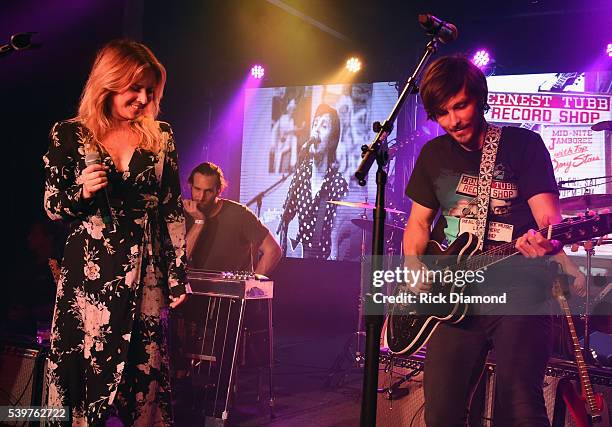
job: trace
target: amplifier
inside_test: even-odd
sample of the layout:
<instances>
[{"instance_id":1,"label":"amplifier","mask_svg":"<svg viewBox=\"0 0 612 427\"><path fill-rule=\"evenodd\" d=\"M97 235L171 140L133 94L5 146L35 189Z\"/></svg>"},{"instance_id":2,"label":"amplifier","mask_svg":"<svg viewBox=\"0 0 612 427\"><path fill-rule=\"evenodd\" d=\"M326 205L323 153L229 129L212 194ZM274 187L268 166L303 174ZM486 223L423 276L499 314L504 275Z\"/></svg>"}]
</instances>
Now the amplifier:
<instances>
[{"instance_id":1,"label":"amplifier","mask_svg":"<svg viewBox=\"0 0 612 427\"><path fill-rule=\"evenodd\" d=\"M0 343L0 406L13 406L17 407L34 406L40 406L46 399L43 394L47 349L33 345L27 346L16 344ZM12 423L4 423L8 425L24 425L23 421Z\"/></svg>"},{"instance_id":2,"label":"amplifier","mask_svg":"<svg viewBox=\"0 0 612 427\"><path fill-rule=\"evenodd\" d=\"M425 427L424 414L423 371L425 350L423 349L409 357L391 355L381 350L379 370L379 392L377 406L377 427L398 427L402 426ZM553 427L572 427L576 425L565 405L557 386L561 380L570 382L579 390L578 373L575 363L566 360L551 358L547 368L543 388L548 417ZM493 427L495 400L495 364L493 360L486 362L484 374L472 401L469 426ZM588 367L591 381L595 393L601 393L611 409L612 407L612 369L606 368Z\"/></svg>"}]
</instances>

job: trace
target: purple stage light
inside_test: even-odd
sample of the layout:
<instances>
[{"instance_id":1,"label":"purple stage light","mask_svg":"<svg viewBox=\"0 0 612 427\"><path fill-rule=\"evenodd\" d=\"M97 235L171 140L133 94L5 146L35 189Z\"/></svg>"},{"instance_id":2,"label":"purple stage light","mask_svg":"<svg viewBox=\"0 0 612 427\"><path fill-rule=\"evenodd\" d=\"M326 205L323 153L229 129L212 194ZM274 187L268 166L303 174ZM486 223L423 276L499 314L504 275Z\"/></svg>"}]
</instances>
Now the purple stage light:
<instances>
[{"instance_id":1,"label":"purple stage light","mask_svg":"<svg viewBox=\"0 0 612 427\"><path fill-rule=\"evenodd\" d=\"M251 76L257 79L261 79L264 77L265 71L264 67L260 65L254 65L251 69Z\"/></svg>"},{"instance_id":2,"label":"purple stage light","mask_svg":"<svg viewBox=\"0 0 612 427\"><path fill-rule=\"evenodd\" d=\"M608 57L612 57L612 43L608 43L606 51L607 51L607 55Z\"/></svg>"},{"instance_id":3,"label":"purple stage light","mask_svg":"<svg viewBox=\"0 0 612 427\"><path fill-rule=\"evenodd\" d=\"M478 50L474 55L472 59L472 61L477 67L482 68L486 66L490 61L490 57L489 53L485 50L484 49L482 50Z\"/></svg>"}]
</instances>

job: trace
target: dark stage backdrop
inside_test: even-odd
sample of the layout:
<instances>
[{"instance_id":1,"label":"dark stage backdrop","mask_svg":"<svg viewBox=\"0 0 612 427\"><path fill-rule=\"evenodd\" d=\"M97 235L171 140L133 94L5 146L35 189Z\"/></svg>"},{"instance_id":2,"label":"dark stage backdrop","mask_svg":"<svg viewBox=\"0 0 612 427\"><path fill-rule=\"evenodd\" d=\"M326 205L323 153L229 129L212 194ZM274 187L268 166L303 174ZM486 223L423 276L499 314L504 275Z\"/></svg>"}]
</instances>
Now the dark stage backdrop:
<instances>
[{"instance_id":1,"label":"dark stage backdrop","mask_svg":"<svg viewBox=\"0 0 612 427\"><path fill-rule=\"evenodd\" d=\"M26 237L33 223L47 220L42 207L44 176L42 156L48 149L50 128L54 122L74 116L81 91L97 50L108 41L122 36L123 26L124 1L110 0L102 2L44 1L2 2L0 17L0 43L6 43L12 34L28 31L35 31L34 40L43 44L39 49L14 52L0 59L0 108L2 120L2 143L4 154L4 179L3 204L7 209L4 231L5 255L8 251L8 283L14 284L14 274L20 275L24 270L30 269L33 263L32 255L26 247Z\"/></svg>"}]
</instances>

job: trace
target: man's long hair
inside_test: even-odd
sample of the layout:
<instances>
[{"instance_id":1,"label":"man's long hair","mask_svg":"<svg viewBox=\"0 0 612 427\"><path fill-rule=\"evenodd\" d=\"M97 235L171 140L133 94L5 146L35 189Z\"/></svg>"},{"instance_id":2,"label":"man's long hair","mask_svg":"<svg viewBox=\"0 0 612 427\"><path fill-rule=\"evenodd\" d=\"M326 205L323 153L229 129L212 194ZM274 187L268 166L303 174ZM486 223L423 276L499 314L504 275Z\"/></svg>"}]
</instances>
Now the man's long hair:
<instances>
[{"instance_id":1,"label":"man's long hair","mask_svg":"<svg viewBox=\"0 0 612 427\"><path fill-rule=\"evenodd\" d=\"M490 108L487 102L488 90L486 78L482 71L467 58L463 56L446 56L438 59L430 64L421 80L419 92L429 119L435 121L440 108L465 87L466 93L471 99L476 99L480 111L483 115Z\"/></svg>"},{"instance_id":2,"label":"man's long hair","mask_svg":"<svg viewBox=\"0 0 612 427\"><path fill-rule=\"evenodd\" d=\"M154 121L160 110L160 104L166 80L166 70L149 48L142 44L131 40L113 40L106 45L98 52L89 76L82 93L76 120L84 124L91 133L95 142L99 142L113 125L112 118L112 95L125 91L142 77L144 73L150 70L155 78L155 85L151 99L141 117L131 122L131 127L141 135L140 146L155 152L159 151L159 143L161 136L159 125Z\"/></svg>"},{"instance_id":3,"label":"man's long hair","mask_svg":"<svg viewBox=\"0 0 612 427\"><path fill-rule=\"evenodd\" d=\"M214 176L216 180L217 189L220 195L227 187L227 182L225 178L224 174L222 170L219 166L212 162L203 162L195 167L191 172L188 178L188 183L193 186L194 178L195 174L198 173L207 176Z\"/></svg>"}]
</instances>

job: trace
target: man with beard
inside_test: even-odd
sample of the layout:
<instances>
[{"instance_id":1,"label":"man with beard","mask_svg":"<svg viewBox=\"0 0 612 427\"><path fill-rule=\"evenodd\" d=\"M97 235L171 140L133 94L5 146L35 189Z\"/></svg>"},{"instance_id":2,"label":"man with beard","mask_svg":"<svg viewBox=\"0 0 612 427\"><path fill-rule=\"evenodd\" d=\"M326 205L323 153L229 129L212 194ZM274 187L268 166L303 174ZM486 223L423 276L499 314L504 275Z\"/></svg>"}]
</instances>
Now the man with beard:
<instances>
[{"instance_id":1,"label":"man with beard","mask_svg":"<svg viewBox=\"0 0 612 427\"><path fill-rule=\"evenodd\" d=\"M184 208L187 215L187 231L186 240L188 265L199 269L229 271L250 271L265 275L271 272L281 257L280 247L266 226L259 221L255 214L244 205L219 197L227 185L221 168L212 162L204 162L193 169L188 180L190 185L192 200L184 200ZM258 251L261 255L257 263L256 258Z\"/></svg>"},{"instance_id":2,"label":"man with beard","mask_svg":"<svg viewBox=\"0 0 612 427\"><path fill-rule=\"evenodd\" d=\"M445 323L438 325L428 341L424 372L425 419L428 426L467 426L470 405L476 387L484 371L487 354L494 349L496 368L494 424L498 426L549 426L542 388L546 366L551 350L551 318L548 313L551 282L544 255L553 255L571 273L571 265L558 242L548 240L536 230L561 221L557 186L549 153L539 134L517 127L498 127L486 122L488 86L483 72L465 57L443 57L431 63L421 80L419 93L429 118L439 124L446 133L426 143L421 150L405 192L413 203L405 230L403 247L406 267L415 270L426 268L421 261L431 235L430 230L439 211L447 243L452 243L463 232L475 232L481 206L481 214L489 225L481 240L485 250L515 241L515 248L522 256L512 257L486 269L484 284L472 285L468 291L478 295L507 295L507 304L471 305L467 318L457 324ZM482 186L483 201L479 204L477 183L486 182L487 168L480 165L493 162L490 184ZM421 281L409 285L414 293L432 292L432 283ZM583 294L582 280L574 281L575 292ZM500 142L496 154L491 154L495 141Z\"/></svg>"},{"instance_id":3,"label":"man with beard","mask_svg":"<svg viewBox=\"0 0 612 427\"><path fill-rule=\"evenodd\" d=\"M195 167L188 178L192 199L183 199L187 231L186 238L187 266L198 269L222 271L246 271L268 276L281 258L281 249L267 228L250 209L239 203L220 197L227 185L221 168L212 162L204 162ZM175 319L174 353L177 383L181 384L177 393L177 404L187 424L193 423L188 408L195 404L207 409L212 395L203 394L203 401L189 403L191 398L197 395L195 383L206 383L206 388L211 387L214 381L204 376L186 383L179 380L187 375L189 358L185 354L200 354L205 347L213 351L211 342L202 343L208 310L224 322L233 318L228 305L219 303L223 299L195 296L182 307ZM245 307L241 345L251 366L263 366L267 360L267 344L255 336L268 337L268 315L271 311L270 300L249 300ZM207 332L209 337L216 337L216 333Z\"/></svg>"}]
</instances>

